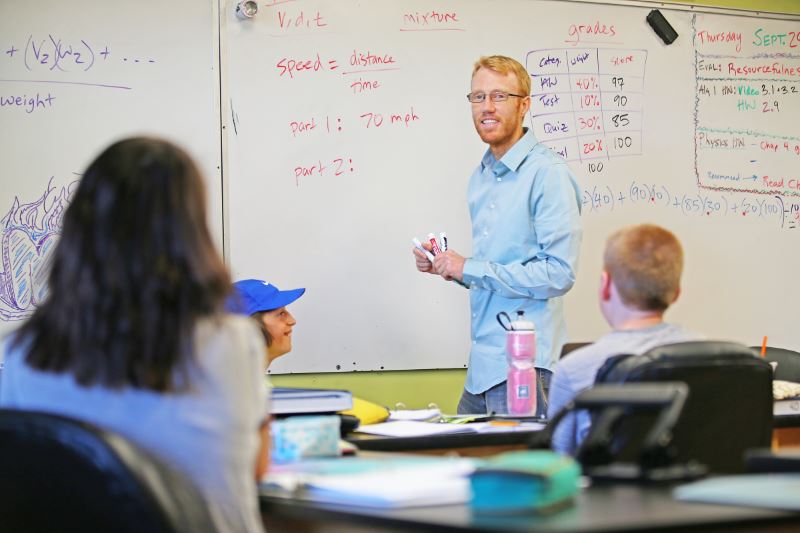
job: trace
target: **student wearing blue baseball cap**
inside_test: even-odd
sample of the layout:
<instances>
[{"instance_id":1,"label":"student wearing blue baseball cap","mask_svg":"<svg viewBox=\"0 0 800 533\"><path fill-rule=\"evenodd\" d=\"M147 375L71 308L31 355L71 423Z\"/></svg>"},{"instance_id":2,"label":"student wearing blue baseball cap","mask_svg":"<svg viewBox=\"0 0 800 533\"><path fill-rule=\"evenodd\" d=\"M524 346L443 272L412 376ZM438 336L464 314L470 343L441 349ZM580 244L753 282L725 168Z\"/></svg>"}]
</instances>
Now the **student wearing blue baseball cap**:
<instances>
[{"instance_id":1,"label":"student wearing blue baseball cap","mask_svg":"<svg viewBox=\"0 0 800 533\"><path fill-rule=\"evenodd\" d=\"M238 281L233 284L235 292L228 300L227 309L232 312L249 315L256 320L263 334L267 344L267 366L276 358L290 352L292 348L291 334L296 321L286 306L295 301L305 292L304 288L283 291L263 280L248 279Z\"/></svg>"}]
</instances>

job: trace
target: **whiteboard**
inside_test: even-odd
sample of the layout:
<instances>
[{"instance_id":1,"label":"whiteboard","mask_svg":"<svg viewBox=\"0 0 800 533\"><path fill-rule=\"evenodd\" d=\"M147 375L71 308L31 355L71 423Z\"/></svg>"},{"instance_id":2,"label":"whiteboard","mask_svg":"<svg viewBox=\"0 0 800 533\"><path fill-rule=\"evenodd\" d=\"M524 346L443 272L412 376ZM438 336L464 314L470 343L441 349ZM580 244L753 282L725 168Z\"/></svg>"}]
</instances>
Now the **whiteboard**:
<instances>
[{"instance_id":1,"label":"whiteboard","mask_svg":"<svg viewBox=\"0 0 800 533\"><path fill-rule=\"evenodd\" d=\"M446 230L454 250L471 254L465 182L485 149L473 131L466 100L472 63L480 54L510 54L528 66L538 85L528 124L541 140L568 157L583 190L584 241L577 283L565 300L571 340L590 340L608 330L595 306L601 252L606 235L623 224L648 221L664 225L677 233L686 247L685 291L667 317L711 336L758 344L765 334L774 345L800 349L790 325L798 292L791 280L797 253L798 69L796 21L698 13L641 1L626 5L518 0L441 2L269 1L252 21L235 19L232 2L37 2L7 0L0 4L0 155L5 164L0 193L3 261L0 272L0 335L19 324L43 297L46 256L57 238L59 218L83 167L111 140L133 134L163 135L189 148L209 179L212 226L235 276L266 278L283 288L308 287L308 293L291 307L298 319L294 353L273 363L273 373L465 367L468 352L469 318L467 291L414 271L409 238ZM666 47L643 21L651 6L660 7L681 37ZM555 58L580 61L584 70L559 71ZM599 66L617 58L614 71Z\"/></svg>"},{"instance_id":2,"label":"whiteboard","mask_svg":"<svg viewBox=\"0 0 800 533\"><path fill-rule=\"evenodd\" d=\"M275 361L273 373L466 367L470 319L467 290L414 271L409 238L446 230L453 249L470 256L470 229L466 201L467 180L485 150L474 131L467 101L472 64L479 56L497 53L516 57L533 75L533 104L527 122L539 139L568 158L583 192L582 219L585 231L577 282L565 301L571 340L591 340L608 331L596 304L603 243L610 232L628 223L659 223L677 234L686 248L683 294L666 318L707 335L757 345L766 334L771 344L800 350L793 323L800 291L793 279L799 261L800 159L798 22L666 9L658 4L680 37L667 47L644 21L651 7L539 1L377 2L299 0L264 4L254 20L223 19L228 160L225 182L228 206L225 229L228 257L234 276L266 278L282 288L307 287L307 293L290 308L297 318L292 355Z\"/></svg>"},{"instance_id":3,"label":"whiteboard","mask_svg":"<svg viewBox=\"0 0 800 533\"><path fill-rule=\"evenodd\" d=\"M222 200L221 196L218 43L218 6L216 2L140 0L136 2L83 2L4 0L0 5L0 159L4 166L0 179L0 212L2 237L0 273L0 335L7 333L30 315L46 293L46 262L60 231L61 215L85 167L105 146L122 137L141 134L164 136L184 146L195 157L208 179L212 228L221 245L222 231Z\"/></svg>"}]
</instances>

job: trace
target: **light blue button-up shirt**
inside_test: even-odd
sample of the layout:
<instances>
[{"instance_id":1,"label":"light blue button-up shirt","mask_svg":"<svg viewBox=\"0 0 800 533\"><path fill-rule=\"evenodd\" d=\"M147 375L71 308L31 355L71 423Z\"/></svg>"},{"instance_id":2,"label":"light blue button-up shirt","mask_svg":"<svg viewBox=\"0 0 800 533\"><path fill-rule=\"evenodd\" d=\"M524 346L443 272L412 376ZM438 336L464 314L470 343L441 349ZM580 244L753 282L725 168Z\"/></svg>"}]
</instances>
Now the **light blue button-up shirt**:
<instances>
[{"instance_id":1,"label":"light blue button-up shirt","mask_svg":"<svg viewBox=\"0 0 800 533\"><path fill-rule=\"evenodd\" d=\"M462 283L470 290L472 342L465 389L476 395L506 380L505 332L495 318L503 310L513 317L515 311L524 310L526 319L535 322L537 337L536 367L552 369L566 337L562 297L574 284L582 232L580 224L580 190L565 160L537 141L529 130L498 162L489 149L471 177L468 190L468 201L472 222L473 256L465 261Z\"/></svg>"}]
</instances>

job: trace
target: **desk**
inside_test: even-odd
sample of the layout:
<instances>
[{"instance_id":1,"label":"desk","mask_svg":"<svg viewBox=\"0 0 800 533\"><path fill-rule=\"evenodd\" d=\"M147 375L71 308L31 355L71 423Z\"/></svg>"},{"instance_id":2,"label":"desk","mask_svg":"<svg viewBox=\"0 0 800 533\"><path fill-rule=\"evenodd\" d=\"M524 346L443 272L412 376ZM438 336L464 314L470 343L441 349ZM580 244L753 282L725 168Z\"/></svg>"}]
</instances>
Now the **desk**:
<instances>
[{"instance_id":1,"label":"desk","mask_svg":"<svg viewBox=\"0 0 800 533\"><path fill-rule=\"evenodd\" d=\"M365 434L352 433L344 439L355 445L361 450L387 452L413 452L419 454L432 454L439 455L447 453L456 453L461 456L476 457L486 456L510 450L526 449L531 440L540 430L494 433L471 433L447 434L419 437L383 437Z\"/></svg>"},{"instance_id":2,"label":"desk","mask_svg":"<svg viewBox=\"0 0 800 533\"><path fill-rule=\"evenodd\" d=\"M485 456L516 449L526 449L529 442L534 438L538 430L504 433L473 433L397 438L355 433L350 433L345 439L362 450L388 452L411 452L423 454L434 454L457 453L462 456ZM800 414L798 415L783 415L774 417L772 447L776 448L800 445Z\"/></svg>"},{"instance_id":3,"label":"desk","mask_svg":"<svg viewBox=\"0 0 800 533\"><path fill-rule=\"evenodd\" d=\"M800 446L800 414L778 415L774 416L773 425L773 429L772 448L778 448L792 446Z\"/></svg>"},{"instance_id":4,"label":"desk","mask_svg":"<svg viewBox=\"0 0 800 533\"><path fill-rule=\"evenodd\" d=\"M325 505L262 495L260 503L266 527L272 533L284 531L305 532L445 531L456 532L476 531L509 532L527 531L564 533L571 532L589 533L615 531L697 531L753 531L794 532L800 530L800 514L773 510L678 502L673 500L669 488L616 485L591 487L580 494L574 506L549 516L473 517L467 505L453 505L436 507L381 510Z\"/></svg>"}]
</instances>

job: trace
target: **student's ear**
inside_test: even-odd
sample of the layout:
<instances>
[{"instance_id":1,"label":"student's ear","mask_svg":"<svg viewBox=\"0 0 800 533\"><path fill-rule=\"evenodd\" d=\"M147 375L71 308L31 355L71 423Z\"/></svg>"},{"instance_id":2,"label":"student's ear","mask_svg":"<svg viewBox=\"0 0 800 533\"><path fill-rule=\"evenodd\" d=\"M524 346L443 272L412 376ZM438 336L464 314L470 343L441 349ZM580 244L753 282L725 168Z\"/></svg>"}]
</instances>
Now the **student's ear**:
<instances>
[{"instance_id":1,"label":"student's ear","mask_svg":"<svg viewBox=\"0 0 800 533\"><path fill-rule=\"evenodd\" d=\"M681 289L680 286L678 286L675 293L674 297L671 303L671 304L678 300L679 297L681 293Z\"/></svg>"},{"instance_id":2,"label":"student's ear","mask_svg":"<svg viewBox=\"0 0 800 533\"><path fill-rule=\"evenodd\" d=\"M612 282L610 274L605 269L601 273L601 278L600 282L599 295L601 301L608 301L611 296L611 286Z\"/></svg>"}]
</instances>

